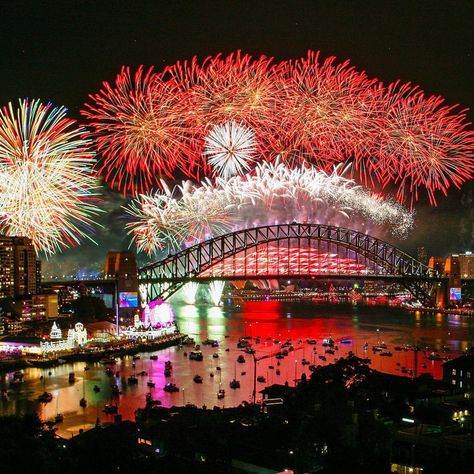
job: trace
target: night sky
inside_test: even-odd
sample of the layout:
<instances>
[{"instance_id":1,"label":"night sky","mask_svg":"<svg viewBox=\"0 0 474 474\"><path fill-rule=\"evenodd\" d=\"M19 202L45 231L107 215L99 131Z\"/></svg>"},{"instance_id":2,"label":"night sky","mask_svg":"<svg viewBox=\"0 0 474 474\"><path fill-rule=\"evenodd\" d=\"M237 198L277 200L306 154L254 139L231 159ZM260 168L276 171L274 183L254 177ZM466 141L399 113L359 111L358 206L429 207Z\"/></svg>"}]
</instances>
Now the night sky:
<instances>
[{"instance_id":1,"label":"night sky","mask_svg":"<svg viewBox=\"0 0 474 474\"><path fill-rule=\"evenodd\" d=\"M98 91L102 81L113 81L121 66L153 65L159 70L164 66L196 55L201 58L221 52L227 53L240 49L256 56L263 54L280 60L301 57L309 49L320 50L323 57L334 55L341 61L349 58L354 66L386 82L397 80L418 84L426 93L444 96L447 104L461 104L464 109L474 107L473 58L474 32L474 2L467 0L358 1L354 0L188 1L91 0L87 1L33 1L9 0L0 3L0 105L22 97L37 98L67 107L71 117L81 120L80 111L89 94ZM412 253L418 245L425 245L429 254L445 255L474 248L474 187L471 182L461 190L450 192L448 199L438 195L438 208L430 208L424 200L417 207L417 226L408 240L393 243ZM126 248L128 240L123 229L124 223L120 207L125 201L118 195L109 192L103 206L109 211L100 221L104 227L95 236L99 247L87 244L52 258L46 265L47 273L61 273L81 269L102 269L104 255L108 250Z\"/></svg>"}]
</instances>

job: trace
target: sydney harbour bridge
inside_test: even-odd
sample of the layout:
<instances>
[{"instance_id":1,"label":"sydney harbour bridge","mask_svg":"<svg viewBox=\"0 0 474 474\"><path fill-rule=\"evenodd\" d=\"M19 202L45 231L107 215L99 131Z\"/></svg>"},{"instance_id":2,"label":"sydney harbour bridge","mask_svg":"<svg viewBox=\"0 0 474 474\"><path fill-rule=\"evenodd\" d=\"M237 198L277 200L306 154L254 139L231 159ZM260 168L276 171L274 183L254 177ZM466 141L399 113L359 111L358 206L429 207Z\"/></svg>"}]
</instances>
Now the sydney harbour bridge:
<instances>
[{"instance_id":1,"label":"sydney harbour bridge","mask_svg":"<svg viewBox=\"0 0 474 474\"><path fill-rule=\"evenodd\" d=\"M233 232L201 242L139 270L139 282L146 290L145 301L166 300L188 282L203 283L213 281L278 279L327 280L358 279L391 281L405 287L413 297L425 306L434 307L441 289L446 286L446 279L422 263L391 244L361 232L350 229L320 224L292 223L256 227Z\"/></svg>"}]
</instances>

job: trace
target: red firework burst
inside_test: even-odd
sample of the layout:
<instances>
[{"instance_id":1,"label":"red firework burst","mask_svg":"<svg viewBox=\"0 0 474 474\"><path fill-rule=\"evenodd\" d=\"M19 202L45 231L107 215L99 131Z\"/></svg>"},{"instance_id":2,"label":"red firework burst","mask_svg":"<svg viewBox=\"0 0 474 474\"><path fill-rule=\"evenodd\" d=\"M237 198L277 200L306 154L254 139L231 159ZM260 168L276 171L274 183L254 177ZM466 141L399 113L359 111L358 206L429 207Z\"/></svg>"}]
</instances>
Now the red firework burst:
<instances>
[{"instance_id":1,"label":"red firework burst","mask_svg":"<svg viewBox=\"0 0 474 474\"><path fill-rule=\"evenodd\" d=\"M96 168L109 184L123 192L139 193L149 189L163 176L172 177L176 168L186 169L187 163L193 159L193 148L192 143L195 139L186 125L185 116L174 81L165 81L150 68L146 73L141 66L132 78L129 68L123 68L116 79L114 88L106 82L98 94L90 96L95 105L86 104L87 109L82 112L88 120L96 139L97 149L101 158Z\"/></svg>"},{"instance_id":2,"label":"red firework burst","mask_svg":"<svg viewBox=\"0 0 474 474\"><path fill-rule=\"evenodd\" d=\"M206 138L213 128L235 122L250 128L255 133L257 154L264 160L278 159L299 165L306 161L327 170L336 163L353 164L353 171L363 182L398 186L398 200L416 202L420 188L425 188L431 203L435 205L435 194L438 190L445 194L451 186L459 187L474 175L474 132L468 129L464 111L458 112L452 107L444 106L440 97L426 97L416 88L408 84L385 86L377 80L368 78L364 71L356 71L347 61L338 65L333 57L321 61L318 53L309 52L307 57L294 61L275 63L265 56L255 59L248 55L239 52L225 56L208 57L200 63L196 58L168 67L160 75L140 68L133 79L128 69L122 69L113 87L107 84L99 94L91 97L93 102L84 113L88 119L96 137L97 147L102 158L98 170L112 186L133 194L150 189L164 176L173 177L177 167L189 176L207 175L211 171L203 152Z\"/></svg>"}]
</instances>

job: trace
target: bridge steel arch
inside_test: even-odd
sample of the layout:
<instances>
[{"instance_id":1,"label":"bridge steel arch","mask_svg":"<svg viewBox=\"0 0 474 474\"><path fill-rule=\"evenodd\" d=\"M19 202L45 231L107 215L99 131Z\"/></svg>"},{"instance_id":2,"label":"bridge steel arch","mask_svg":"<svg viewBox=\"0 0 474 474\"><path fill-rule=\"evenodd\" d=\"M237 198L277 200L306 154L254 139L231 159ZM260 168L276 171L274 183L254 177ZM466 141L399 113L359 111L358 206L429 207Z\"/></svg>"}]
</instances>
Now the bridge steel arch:
<instances>
[{"instance_id":1,"label":"bridge steel arch","mask_svg":"<svg viewBox=\"0 0 474 474\"><path fill-rule=\"evenodd\" d=\"M236 231L202 242L140 269L139 274L139 283L147 286L146 302L159 299L165 300L187 283L191 281L201 282L213 280L233 280L284 278L302 278L313 279L318 278L339 279L343 278L392 280L400 283L411 292L414 297L426 305L434 305L433 290L443 279L428 267L389 243L361 232L345 228L321 224L310 224L292 223L257 227ZM317 257L317 253L320 249L320 243L324 243L324 250L335 251L337 255L345 252L355 257L366 268L361 271L345 274L340 271L328 271L317 273L298 267L298 271L277 264L273 272L248 272L246 267L244 273L231 273L213 272L220 262L240 254L244 260L258 249L269 251L270 245L276 244L278 249L303 248L309 249L309 260Z\"/></svg>"}]
</instances>

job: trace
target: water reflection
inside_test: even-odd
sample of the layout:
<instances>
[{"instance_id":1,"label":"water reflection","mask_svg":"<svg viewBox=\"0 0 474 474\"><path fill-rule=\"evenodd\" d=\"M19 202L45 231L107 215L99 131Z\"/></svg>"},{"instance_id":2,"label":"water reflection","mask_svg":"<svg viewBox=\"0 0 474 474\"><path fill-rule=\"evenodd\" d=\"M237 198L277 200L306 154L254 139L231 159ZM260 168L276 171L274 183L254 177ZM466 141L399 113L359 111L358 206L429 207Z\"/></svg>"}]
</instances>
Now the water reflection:
<instances>
[{"instance_id":1,"label":"water reflection","mask_svg":"<svg viewBox=\"0 0 474 474\"><path fill-rule=\"evenodd\" d=\"M442 374L441 361L427 360L431 350L444 356L443 347L449 347L454 357L468 347L474 336L474 321L466 317L401 312L392 308L372 308L319 306L305 303L253 302L244 304L237 312L219 307L180 305L173 306L179 327L200 342L207 338L219 340L219 347L202 346L204 361L191 361L183 354L191 348L171 348L156 352L159 360L150 360L150 354L141 354L141 360L134 361L129 355L120 359L113 369L114 375L108 377L102 364L91 364L89 371L84 371L85 363L79 362L48 369L32 368L25 370L25 383L19 388L9 388L8 377L5 373L0 378L0 386L10 390L10 401L0 400L0 413L11 415L37 411L43 419L53 419L58 412L65 414L65 422L59 426L60 433L69 437L83 427L93 426L98 418L111 421L113 417L102 412L104 404L112 400L118 404L120 414L125 418L133 418L135 409L143 406L147 392L167 406L187 402L202 406L230 406L251 400L253 389L253 356L244 353L244 364L237 363L237 357L243 353L236 347L240 336L261 337L260 344L254 346L257 350L257 357L269 356L257 363L257 374L265 377L266 382L257 384L257 393L270 383L292 383L304 373L309 374L308 367L300 363L304 358L315 364L329 363L351 351L359 356L371 358L373 368L401 375L403 368L421 373L428 372L439 378ZM334 356L326 354L320 343L322 339L329 336L338 339L347 337L349 344L339 343L339 349ZM296 350L280 361L274 357L279 348L274 339L281 341L291 339ZM394 345L418 344L432 348L424 354L420 351L416 365L414 352L394 351ZM384 357L372 353L371 346L385 341L394 357ZM35 400L45 389L54 394L53 402L41 405ZM175 382L181 391L170 395L162 390L166 382ZM164 377L165 360L172 360L173 370L171 377ZM231 390L228 383L235 377L241 381L241 389ZM137 385L129 386L125 378L137 373L139 381ZM226 390L225 399L217 400L217 392L220 386ZM111 387L115 383L123 394L114 398ZM197 374L203 377L203 384L193 383L193 377ZM79 401L84 396L88 403L86 409L79 407ZM75 383L68 383L68 372L75 372ZM315 346L304 342L308 339L316 339L320 342ZM150 378L156 384L154 389L146 385ZM364 351L364 342L368 342L369 352ZM138 376L141 371L148 372L147 376ZM96 385L101 389L98 393L93 390ZM326 362L320 359L321 354L327 358ZM219 358L212 357L217 351Z\"/></svg>"}]
</instances>

